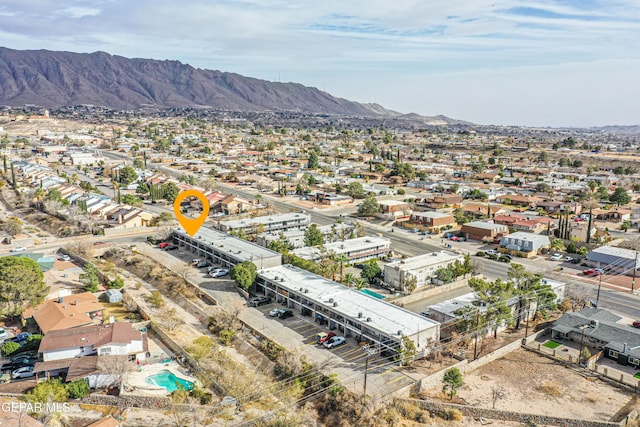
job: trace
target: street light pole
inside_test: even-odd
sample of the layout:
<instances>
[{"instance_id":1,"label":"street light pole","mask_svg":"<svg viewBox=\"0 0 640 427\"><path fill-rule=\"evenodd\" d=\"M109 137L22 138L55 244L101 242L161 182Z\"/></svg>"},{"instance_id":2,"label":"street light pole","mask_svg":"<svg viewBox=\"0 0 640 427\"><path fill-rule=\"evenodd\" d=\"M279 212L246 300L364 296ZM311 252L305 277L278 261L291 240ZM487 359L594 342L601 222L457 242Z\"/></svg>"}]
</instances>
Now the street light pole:
<instances>
[{"instance_id":1,"label":"street light pole","mask_svg":"<svg viewBox=\"0 0 640 427\"><path fill-rule=\"evenodd\" d=\"M602 271L599 276L599 282L597 292L596 303L596 307L594 308L598 308L599 303L600 293L602 281L602 276L604 275L604 271Z\"/></svg>"},{"instance_id":2,"label":"street light pole","mask_svg":"<svg viewBox=\"0 0 640 427\"><path fill-rule=\"evenodd\" d=\"M635 261L633 267L633 276L631 284L631 291L632 295L634 293L635 281L637 269L638 261L638 251L635 251Z\"/></svg>"}]
</instances>

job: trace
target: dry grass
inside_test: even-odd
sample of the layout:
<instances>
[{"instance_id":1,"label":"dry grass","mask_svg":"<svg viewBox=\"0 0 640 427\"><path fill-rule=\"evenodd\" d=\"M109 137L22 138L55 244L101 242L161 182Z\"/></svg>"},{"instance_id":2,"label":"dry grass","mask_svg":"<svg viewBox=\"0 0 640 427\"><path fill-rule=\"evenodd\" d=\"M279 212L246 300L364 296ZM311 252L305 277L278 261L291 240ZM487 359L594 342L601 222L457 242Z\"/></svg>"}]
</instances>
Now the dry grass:
<instances>
[{"instance_id":1,"label":"dry grass","mask_svg":"<svg viewBox=\"0 0 640 427\"><path fill-rule=\"evenodd\" d=\"M106 321L111 317L109 316L114 316L115 320L118 321L126 319L126 318L129 313L129 311L124 307L122 303L106 303L102 303L104 308L103 317Z\"/></svg>"},{"instance_id":2,"label":"dry grass","mask_svg":"<svg viewBox=\"0 0 640 427\"><path fill-rule=\"evenodd\" d=\"M542 385L535 388L537 389L537 390L546 395L554 397L558 397L562 395L562 390L561 386L557 383L553 382L547 382Z\"/></svg>"}]
</instances>

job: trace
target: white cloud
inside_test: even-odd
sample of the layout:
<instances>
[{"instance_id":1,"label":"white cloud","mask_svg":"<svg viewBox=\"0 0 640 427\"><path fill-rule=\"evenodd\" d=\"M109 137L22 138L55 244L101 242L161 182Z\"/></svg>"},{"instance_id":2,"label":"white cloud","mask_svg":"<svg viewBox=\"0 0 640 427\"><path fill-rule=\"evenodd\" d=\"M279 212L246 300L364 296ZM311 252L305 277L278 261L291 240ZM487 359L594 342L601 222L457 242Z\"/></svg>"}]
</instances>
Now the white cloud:
<instances>
[{"instance_id":1,"label":"white cloud","mask_svg":"<svg viewBox=\"0 0 640 427\"><path fill-rule=\"evenodd\" d=\"M66 50L90 52L98 49L123 56L182 60L200 68L219 69L272 80L280 74L290 80L336 91L335 95L349 97L362 101L376 101L401 111L413 110L432 114L449 112L463 119L499 122L540 123L544 108L505 110L502 106L510 93L520 93L524 104L541 107L540 90L563 92L577 80L552 78L554 68L560 76L571 64L584 63L584 70L597 70L598 88L608 82L633 85L633 81L622 81L638 62L621 63L640 58L640 10L636 0L473 0L406 0L400 3L383 0L330 0L311 2L272 0L135 0L67 0L62 4L45 0L4 0L0 10L0 25L3 43L10 48ZM465 103L465 108L455 107L451 99L466 96L470 91L497 103ZM533 77L543 69L546 83L540 87L533 85L515 86L519 75ZM572 110L575 123L591 116L591 106L586 102ZM620 106L612 109L622 115L630 109L629 99L620 92ZM415 108L425 104L415 96L420 93L425 97L437 93L426 110ZM437 82L440 89L427 92L420 86L425 81ZM474 86L480 78L491 91L505 96L487 96L486 90ZM611 63L611 69L600 69L592 64ZM607 97L606 91L596 91L591 96ZM418 85L413 91L407 82ZM514 117L514 111L520 111L522 116Z\"/></svg>"}]
</instances>

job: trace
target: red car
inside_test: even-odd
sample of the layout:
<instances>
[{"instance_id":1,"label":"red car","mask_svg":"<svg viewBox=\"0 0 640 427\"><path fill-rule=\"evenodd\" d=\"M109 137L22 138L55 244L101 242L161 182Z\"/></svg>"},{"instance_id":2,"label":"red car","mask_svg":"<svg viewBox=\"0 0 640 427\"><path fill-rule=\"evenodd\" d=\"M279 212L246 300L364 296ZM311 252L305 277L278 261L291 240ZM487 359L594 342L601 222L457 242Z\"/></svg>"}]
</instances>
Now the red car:
<instances>
[{"instance_id":1,"label":"red car","mask_svg":"<svg viewBox=\"0 0 640 427\"><path fill-rule=\"evenodd\" d=\"M600 276L601 272L599 269L587 269L583 271L583 274L589 276L596 277Z\"/></svg>"},{"instance_id":2,"label":"red car","mask_svg":"<svg viewBox=\"0 0 640 427\"><path fill-rule=\"evenodd\" d=\"M632 324L632 326L636 328L640 328L640 321L634 321Z\"/></svg>"},{"instance_id":3,"label":"red car","mask_svg":"<svg viewBox=\"0 0 640 427\"><path fill-rule=\"evenodd\" d=\"M321 344L322 344L328 340L336 336L336 334L332 332L326 331L328 332L322 332L317 334L316 337L316 343Z\"/></svg>"},{"instance_id":4,"label":"red car","mask_svg":"<svg viewBox=\"0 0 640 427\"><path fill-rule=\"evenodd\" d=\"M162 249L166 248L166 247L170 246L170 243L166 242L163 242L159 244L158 247Z\"/></svg>"},{"instance_id":5,"label":"red car","mask_svg":"<svg viewBox=\"0 0 640 427\"><path fill-rule=\"evenodd\" d=\"M103 245L107 243L108 242L102 241L97 241L99 242L94 242L93 246L94 244L94 246Z\"/></svg>"}]
</instances>

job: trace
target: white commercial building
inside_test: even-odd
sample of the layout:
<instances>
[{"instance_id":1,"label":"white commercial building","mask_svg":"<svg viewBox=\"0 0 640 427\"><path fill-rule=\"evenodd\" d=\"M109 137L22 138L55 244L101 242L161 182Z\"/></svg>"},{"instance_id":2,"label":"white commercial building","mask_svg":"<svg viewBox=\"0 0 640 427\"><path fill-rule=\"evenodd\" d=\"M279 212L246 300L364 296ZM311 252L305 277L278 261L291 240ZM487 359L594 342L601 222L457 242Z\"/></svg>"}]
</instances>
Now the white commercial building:
<instances>
[{"instance_id":1,"label":"white commercial building","mask_svg":"<svg viewBox=\"0 0 640 427\"><path fill-rule=\"evenodd\" d=\"M336 255L346 255L350 263L362 262L372 259L377 259L386 256L390 251L390 240L385 238L371 236L330 243L323 245L327 253L332 253ZM314 246L297 249L292 252L297 256L312 261L320 261L322 253L321 247Z\"/></svg>"},{"instance_id":2,"label":"white commercial building","mask_svg":"<svg viewBox=\"0 0 640 427\"><path fill-rule=\"evenodd\" d=\"M415 277L417 288L430 283L431 279L436 276L436 272L442 267L446 267L456 261L464 263L464 256L450 252L444 251L440 251L416 256L392 262L384 266L384 285L397 289L403 290L405 281Z\"/></svg>"},{"instance_id":3,"label":"white commercial building","mask_svg":"<svg viewBox=\"0 0 640 427\"><path fill-rule=\"evenodd\" d=\"M281 265L281 255L278 253L241 239L219 231L202 226L194 236L190 236L181 229L175 229L172 234L174 243L214 263L229 267L245 261L250 261L254 263L258 269L267 268Z\"/></svg>"},{"instance_id":4,"label":"white commercial building","mask_svg":"<svg viewBox=\"0 0 640 427\"><path fill-rule=\"evenodd\" d=\"M289 308L299 310L303 316L310 316L319 324L326 325L329 330L337 330L346 337L353 337L358 343L367 342L376 348L381 355L388 356L394 355L401 347L402 337L406 336L414 343L418 352L428 351L428 347L439 342L439 323L389 303L291 265L282 265L259 272L256 282L257 290L282 302Z\"/></svg>"},{"instance_id":5,"label":"white commercial building","mask_svg":"<svg viewBox=\"0 0 640 427\"><path fill-rule=\"evenodd\" d=\"M240 232L246 234L255 234L267 232L274 232L295 229L301 229L310 225L311 219L308 214L297 212L272 215L249 218L227 221L219 221L218 226L219 230L229 233L233 231Z\"/></svg>"},{"instance_id":6,"label":"white commercial building","mask_svg":"<svg viewBox=\"0 0 640 427\"><path fill-rule=\"evenodd\" d=\"M284 231L264 233L256 236L256 243L265 247L269 247L270 243L274 241L282 240L293 248L301 248L306 246L304 242L306 229L296 229ZM355 228L353 224L343 222L329 225L317 226L318 230L324 235L325 243L329 243L348 239Z\"/></svg>"}]
</instances>

